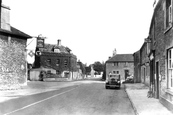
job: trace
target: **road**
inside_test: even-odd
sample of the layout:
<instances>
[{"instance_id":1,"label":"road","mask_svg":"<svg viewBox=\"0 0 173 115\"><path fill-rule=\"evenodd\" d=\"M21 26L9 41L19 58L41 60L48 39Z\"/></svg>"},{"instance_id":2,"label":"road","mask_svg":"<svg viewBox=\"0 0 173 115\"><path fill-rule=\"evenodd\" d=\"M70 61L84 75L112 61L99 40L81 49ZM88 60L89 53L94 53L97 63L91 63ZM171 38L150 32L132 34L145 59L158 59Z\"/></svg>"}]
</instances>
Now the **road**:
<instances>
[{"instance_id":1,"label":"road","mask_svg":"<svg viewBox=\"0 0 173 115\"><path fill-rule=\"evenodd\" d=\"M104 86L104 82L100 81L90 80L84 80L86 81L81 81L80 84L64 88L39 94L28 96L26 96L6 102L4 105L0 105L1 109L1 113L8 115L135 115L134 111L126 93L124 89L124 85L121 86L121 89L108 89L106 90Z\"/></svg>"}]
</instances>

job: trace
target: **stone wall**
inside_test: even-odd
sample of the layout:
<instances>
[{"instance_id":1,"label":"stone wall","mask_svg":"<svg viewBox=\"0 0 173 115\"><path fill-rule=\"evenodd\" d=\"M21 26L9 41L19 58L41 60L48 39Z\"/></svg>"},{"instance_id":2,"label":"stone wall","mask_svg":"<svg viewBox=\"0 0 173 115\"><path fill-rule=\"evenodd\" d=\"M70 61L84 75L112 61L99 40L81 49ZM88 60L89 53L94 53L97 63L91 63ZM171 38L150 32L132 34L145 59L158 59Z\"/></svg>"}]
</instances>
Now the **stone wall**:
<instances>
[{"instance_id":1,"label":"stone wall","mask_svg":"<svg viewBox=\"0 0 173 115\"><path fill-rule=\"evenodd\" d=\"M0 88L3 89L10 89L17 88L27 83L26 70L26 53L25 55L26 40L16 38L1 34L0 37L0 57L1 55L0 62Z\"/></svg>"},{"instance_id":2,"label":"stone wall","mask_svg":"<svg viewBox=\"0 0 173 115\"><path fill-rule=\"evenodd\" d=\"M125 70L129 70L129 73L133 75L134 73L134 63L132 62L128 62L127 67L125 63L127 62L119 62L118 66L114 66L114 64L112 63L106 63L106 76L108 76L109 72L118 71L119 71L119 73L121 76L121 80L125 80Z\"/></svg>"}]
</instances>

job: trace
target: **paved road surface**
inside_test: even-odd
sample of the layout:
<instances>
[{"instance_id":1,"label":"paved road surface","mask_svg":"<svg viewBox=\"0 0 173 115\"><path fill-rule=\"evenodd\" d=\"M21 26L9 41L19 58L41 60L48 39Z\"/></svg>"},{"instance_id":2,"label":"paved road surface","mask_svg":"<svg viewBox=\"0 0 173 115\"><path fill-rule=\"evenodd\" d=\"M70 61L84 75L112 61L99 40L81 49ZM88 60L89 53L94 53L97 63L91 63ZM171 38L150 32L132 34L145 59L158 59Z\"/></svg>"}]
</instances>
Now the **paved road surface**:
<instances>
[{"instance_id":1,"label":"paved road surface","mask_svg":"<svg viewBox=\"0 0 173 115\"><path fill-rule=\"evenodd\" d=\"M58 90L30 96L26 96L21 98L12 100L0 105L1 111L2 114L6 113L6 115L135 115L134 111L125 91L124 90L124 86L122 85L121 89L107 89L107 91L104 87L104 82L91 80L89 81L81 81L80 85L73 86L64 88Z\"/></svg>"}]
</instances>

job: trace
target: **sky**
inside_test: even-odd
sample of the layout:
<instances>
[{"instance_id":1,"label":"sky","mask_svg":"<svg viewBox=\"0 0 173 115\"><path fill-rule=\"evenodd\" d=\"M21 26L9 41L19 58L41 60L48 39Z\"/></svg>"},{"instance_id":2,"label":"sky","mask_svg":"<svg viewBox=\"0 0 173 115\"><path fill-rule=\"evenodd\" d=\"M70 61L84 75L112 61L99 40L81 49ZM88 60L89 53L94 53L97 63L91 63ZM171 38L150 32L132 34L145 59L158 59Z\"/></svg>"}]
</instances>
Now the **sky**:
<instances>
[{"instance_id":1,"label":"sky","mask_svg":"<svg viewBox=\"0 0 173 115\"><path fill-rule=\"evenodd\" d=\"M72 50L73 54L77 56L77 60L79 60L83 63L88 65L93 63L97 61L104 62L108 60L108 57L113 55L113 51L115 48L118 54L132 54L140 49L143 43L144 43L144 39L148 37L149 29L153 12L153 4L154 0L2 0L2 3L10 7L10 25L22 31L31 36L37 36L41 34L48 39L44 42L52 44L56 44L58 39L61 39L61 44L68 47Z\"/></svg>"}]
</instances>

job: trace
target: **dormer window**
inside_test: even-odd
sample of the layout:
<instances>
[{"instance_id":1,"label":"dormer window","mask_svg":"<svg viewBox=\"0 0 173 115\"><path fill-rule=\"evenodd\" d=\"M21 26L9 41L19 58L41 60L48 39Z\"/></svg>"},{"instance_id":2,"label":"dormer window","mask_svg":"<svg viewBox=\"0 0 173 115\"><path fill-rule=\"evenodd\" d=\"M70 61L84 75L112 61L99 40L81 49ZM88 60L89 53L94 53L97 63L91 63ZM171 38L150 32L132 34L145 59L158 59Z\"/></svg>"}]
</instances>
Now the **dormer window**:
<instances>
[{"instance_id":1,"label":"dormer window","mask_svg":"<svg viewBox=\"0 0 173 115\"><path fill-rule=\"evenodd\" d=\"M56 53L60 53L60 49L59 48L55 48L54 51Z\"/></svg>"}]
</instances>

